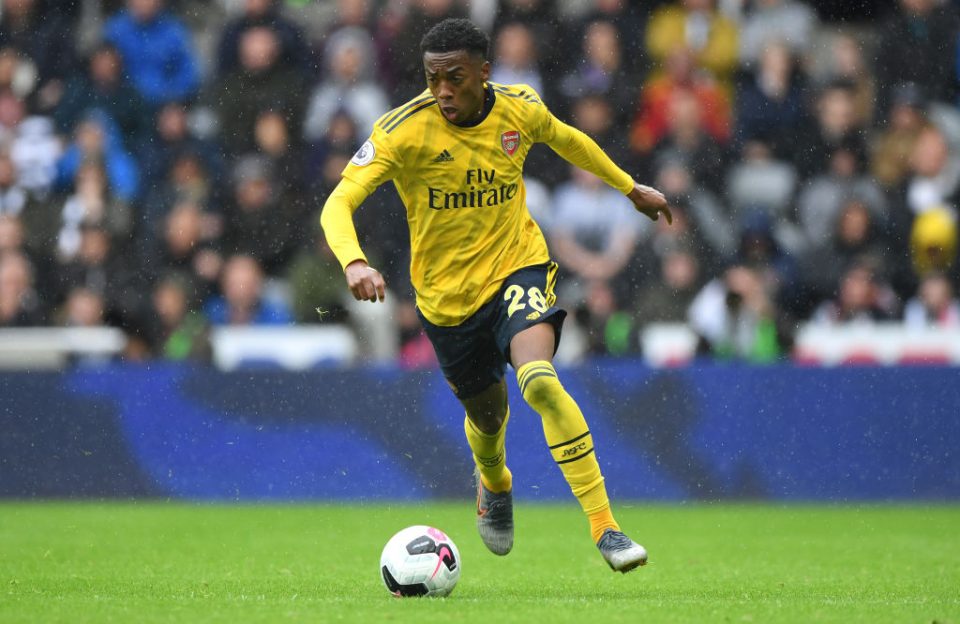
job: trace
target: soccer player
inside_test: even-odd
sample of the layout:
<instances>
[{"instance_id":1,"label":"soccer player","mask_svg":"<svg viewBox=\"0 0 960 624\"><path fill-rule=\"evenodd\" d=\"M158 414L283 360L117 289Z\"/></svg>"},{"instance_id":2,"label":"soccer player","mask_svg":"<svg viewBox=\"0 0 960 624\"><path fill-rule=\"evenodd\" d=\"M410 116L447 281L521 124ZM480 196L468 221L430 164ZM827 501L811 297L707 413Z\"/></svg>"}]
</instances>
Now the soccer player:
<instances>
[{"instance_id":1,"label":"soccer player","mask_svg":"<svg viewBox=\"0 0 960 624\"><path fill-rule=\"evenodd\" d=\"M554 306L557 265L550 260L544 237L526 208L522 166L532 144L543 141L569 162L595 174L626 195L640 212L657 221L661 213L673 222L663 194L638 183L611 161L591 138L555 118L530 86L489 83L488 37L467 19L447 19L434 26L420 42L428 90L380 118L371 134L343 171L342 179L323 207L321 222L329 244L343 267L348 287L357 300L383 301L386 284L381 274L366 262L351 215L380 184L392 179L406 207L411 243L411 276L421 322L436 351L444 377L466 410L464 429L476 466L478 530L484 543L494 554L506 555L513 546L512 475L506 464L504 441L509 412L504 374L508 362L514 367L523 399L541 416L548 448L587 516L593 540L612 569L625 573L647 562L647 551L622 532L613 516L588 426L576 402L564 389L552 364L566 312ZM583 210L602 210L604 206L584 206Z\"/></svg>"}]
</instances>

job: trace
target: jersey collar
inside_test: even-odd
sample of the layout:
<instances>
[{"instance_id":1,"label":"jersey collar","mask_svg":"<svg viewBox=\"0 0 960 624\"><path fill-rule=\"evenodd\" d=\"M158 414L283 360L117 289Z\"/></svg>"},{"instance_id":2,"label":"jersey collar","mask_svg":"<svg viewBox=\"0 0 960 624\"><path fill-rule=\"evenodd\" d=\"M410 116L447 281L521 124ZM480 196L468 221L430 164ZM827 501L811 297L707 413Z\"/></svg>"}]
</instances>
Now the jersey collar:
<instances>
[{"instance_id":1,"label":"jersey collar","mask_svg":"<svg viewBox=\"0 0 960 624\"><path fill-rule=\"evenodd\" d=\"M489 83L488 83L485 90L484 103L481 115L474 120L468 122L457 124L452 124L457 127L464 128L470 128L475 127L482 123L487 117L491 111L494 105L496 97L495 93Z\"/></svg>"}]
</instances>

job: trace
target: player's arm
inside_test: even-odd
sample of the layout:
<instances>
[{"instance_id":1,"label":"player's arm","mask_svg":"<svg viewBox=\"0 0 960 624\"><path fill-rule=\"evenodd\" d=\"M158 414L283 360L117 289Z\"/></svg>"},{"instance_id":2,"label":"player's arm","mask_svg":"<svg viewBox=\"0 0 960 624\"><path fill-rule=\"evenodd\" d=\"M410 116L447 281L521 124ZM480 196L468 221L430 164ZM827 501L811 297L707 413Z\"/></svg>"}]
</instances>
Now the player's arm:
<instances>
[{"instance_id":1,"label":"player's arm","mask_svg":"<svg viewBox=\"0 0 960 624\"><path fill-rule=\"evenodd\" d=\"M383 301L385 297L385 281L379 272L368 265L367 259L360 247L356 230L353 223L353 214L369 194L364 187L344 177L328 198L322 210L320 221L328 244L343 268L348 287L356 300Z\"/></svg>"},{"instance_id":2,"label":"player's arm","mask_svg":"<svg viewBox=\"0 0 960 624\"><path fill-rule=\"evenodd\" d=\"M672 224L672 215L663 194L651 187L639 184L627 173L617 166L591 138L581 131L560 121L547 111L543 110L548 117L541 138L546 143L558 154L569 162L598 176L611 186L624 193L632 202L637 210L653 220L658 220L660 213L664 214L668 222Z\"/></svg>"},{"instance_id":3,"label":"player's arm","mask_svg":"<svg viewBox=\"0 0 960 624\"><path fill-rule=\"evenodd\" d=\"M368 265L367 259L360 247L353 221L353 214L367 197L381 184L395 177L398 171L398 159L379 121L370 137L355 154L343 171L341 181L327 200L321 214L321 224L328 244L343 268L348 287L356 300L383 301L385 297L385 281L380 273Z\"/></svg>"}]
</instances>

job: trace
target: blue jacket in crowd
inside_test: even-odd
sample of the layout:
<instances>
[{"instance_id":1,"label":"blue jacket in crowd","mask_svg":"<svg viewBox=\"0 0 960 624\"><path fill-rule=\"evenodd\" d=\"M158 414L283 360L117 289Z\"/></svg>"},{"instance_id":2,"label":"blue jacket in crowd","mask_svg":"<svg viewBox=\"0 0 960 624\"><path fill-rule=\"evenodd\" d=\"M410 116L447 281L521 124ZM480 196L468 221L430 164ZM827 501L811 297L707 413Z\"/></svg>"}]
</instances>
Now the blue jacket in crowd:
<instances>
[{"instance_id":1,"label":"blue jacket in crowd","mask_svg":"<svg viewBox=\"0 0 960 624\"><path fill-rule=\"evenodd\" d=\"M123 57L126 71L130 79L145 100L154 105L159 105L169 101L181 101L191 98L197 93L200 83L200 77L188 30L174 17L166 13L160 13L150 21L139 23L124 9L105 25L104 38L119 49Z\"/></svg>"},{"instance_id":2,"label":"blue jacket in crowd","mask_svg":"<svg viewBox=\"0 0 960 624\"><path fill-rule=\"evenodd\" d=\"M250 325L288 325L294 322L291 311L281 304L263 298L259 303L256 311L251 320ZM227 325L230 321L230 313L229 306L225 298L221 295L209 298L204 308L204 314L212 325Z\"/></svg>"},{"instance_id":3,"label":"blue jacket in crowd","mask_svg":"<svg viewBox=\"0 0 960 624\"><path fill-rule=\"evenodd\" d=\"M139 190L140 178L139 166L133 156L124 148L119 128L109 115L99 110L89 112L82 121L94 121L100 125L104 138L103 143L102 164L104 168L109 188L113 196L128 202L134 200ZM86 156L75 141L69 145L57 164L56 187L64 191L72 189L78 171Z\"/></svg>"}]
</instances>

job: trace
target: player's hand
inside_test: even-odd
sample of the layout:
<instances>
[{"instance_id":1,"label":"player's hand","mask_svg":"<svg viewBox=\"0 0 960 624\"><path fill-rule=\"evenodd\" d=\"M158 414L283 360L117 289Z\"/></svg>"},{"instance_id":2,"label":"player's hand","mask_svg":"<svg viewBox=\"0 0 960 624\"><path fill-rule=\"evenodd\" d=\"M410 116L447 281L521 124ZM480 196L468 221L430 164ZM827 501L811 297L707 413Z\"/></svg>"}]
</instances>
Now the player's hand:
<instances>
[{"instance_id":1,"label":"player's hand","mask_svg":"<svg viewBox=\"0 0 960 624\"><path fill-rule=\"evenodd\" d=\"M668 224L672 224L672 214L667 203L665 196L659 191L651 187L635 183L634 187L627 196L633 203L636 209L654 221L658 221L660 213L663 213L667 220Z\"/></svg>"},{"instance_id":2,"label":"player's hand","mask_svg":"<svg viewBox=\"0 0 960 624\"><path fill-rule=\"evenodd\" d=\"M357 301L365 300L373 302L384 301L386 283L380 272L369 266L364 260L355 260L346 267L344 272L348 287Z\"/></svg>"}]
</instances>

